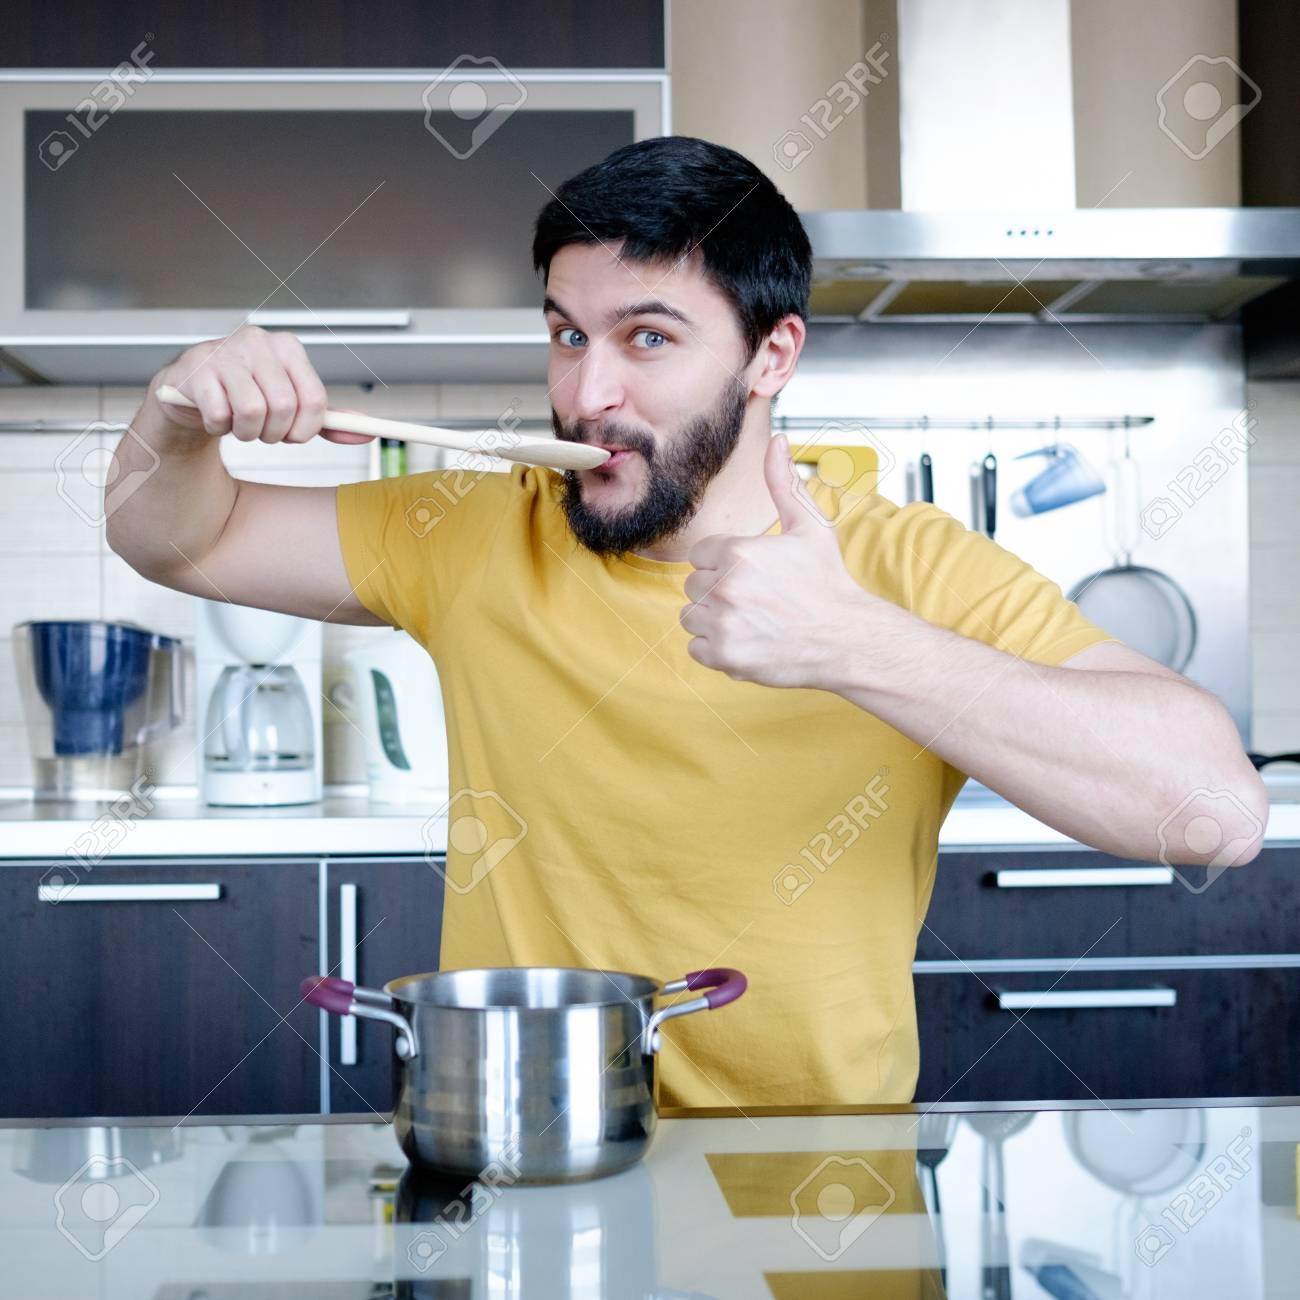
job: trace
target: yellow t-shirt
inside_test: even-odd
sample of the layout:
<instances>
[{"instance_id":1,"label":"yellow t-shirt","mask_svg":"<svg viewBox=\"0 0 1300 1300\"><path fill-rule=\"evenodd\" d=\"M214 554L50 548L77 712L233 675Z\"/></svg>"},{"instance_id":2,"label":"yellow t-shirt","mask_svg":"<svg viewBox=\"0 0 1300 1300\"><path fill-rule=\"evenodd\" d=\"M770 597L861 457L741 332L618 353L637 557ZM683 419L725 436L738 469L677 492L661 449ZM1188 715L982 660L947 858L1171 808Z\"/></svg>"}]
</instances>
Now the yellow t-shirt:
<instances>
[{"instance_id":1,"label":"yellow t-shirt","mask_svg":"<svg viewBox=\"0 0 1300 1300\"><path fill-rule=\"evenodd\" d=\"M452 795L441 963L445 969L502 965L599 967L669 980L695 969L723 964L746 972L749 992L732 1005L670 1021L658 1063L660 1104L689 1106L901 1102L913 1098L919 1059L911 964L935 876L938 830L967 776L882 721L833 693L736 681L691 659L679 617L690 563L595 556L575 541L558 501L559 475L549 469L516 466L509 473L444 470L341 486L337 495L339 535L349 577L366 608L427 646L438 670L446 713ZM813 479L809 491L831 520L848 569L862 586L940 626L1050 666L1108 637L1029 564L930 503L899 506L879 494L855 496Z\"/></svg>"}]
</instances>

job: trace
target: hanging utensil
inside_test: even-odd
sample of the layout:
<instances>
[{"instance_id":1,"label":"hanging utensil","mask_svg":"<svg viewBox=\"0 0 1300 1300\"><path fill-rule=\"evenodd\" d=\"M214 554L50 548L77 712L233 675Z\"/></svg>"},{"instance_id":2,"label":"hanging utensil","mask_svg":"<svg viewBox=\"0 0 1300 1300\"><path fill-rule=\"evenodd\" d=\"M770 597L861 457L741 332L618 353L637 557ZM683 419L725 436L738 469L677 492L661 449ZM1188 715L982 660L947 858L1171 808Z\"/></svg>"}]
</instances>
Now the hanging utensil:
<instances>
[{"instance_id":1,"label":"hanging utensil","mask_svg":"<svg viewBox=\"0 0 1300 1300\"><path fill-rule=\"evenodd\" d=\"M997 479L996 458L990 451L984 457L981 466L981 494L983 505L983 529L990 540L994 537L996 522L996 483Z\"/></svg>"},{"instance_id":2,"label":"hanging utensil","mask_svg":"<svg viewBox=\"0 0 1300 1300\"><path fill-rule=\"evenodd\" d=\"M377 417L354 412L343 412L326 409L322 427L332 430L390 438L494 457L518 463L573 470L594 468L609 459L610 453L601 448L571 441L504 433L499 429L476 431L461 431ZM159 385L157 396L160 401L190 409L198 409L196 403L171 385Z\"/></svg>"},{"instance_id":3,"label":"hanging utensil","mask_svg":"<svg viewBox=\"0 0 1300 1300\"><path fill-rule=\"evenodd\" d=\"M932 460L928 453L922 453L919 463L920 483L920 499L925 502L934 503Z\"/></svg>"},{"instance_id":4,"label":"hanging utensil","mask_svg":"<svg viewBox=\"0 0 1300 1300\"><path fill-rule=\"evenodd\" d=\"M1182 672L1192 657L1197 639L1197 624L1194 609L1183 588L1168 575L1152 567L1132 564L1131 556L1138 539L1140 491L1137 468L1126 445L1124 456L1109 466L1115 485L1102 498L1105 543L1116 562L1112 567L1092 573L1074 585L1067 595L1088 619L1124 643L1174 671Z\"/></svg>"}]
</instances>

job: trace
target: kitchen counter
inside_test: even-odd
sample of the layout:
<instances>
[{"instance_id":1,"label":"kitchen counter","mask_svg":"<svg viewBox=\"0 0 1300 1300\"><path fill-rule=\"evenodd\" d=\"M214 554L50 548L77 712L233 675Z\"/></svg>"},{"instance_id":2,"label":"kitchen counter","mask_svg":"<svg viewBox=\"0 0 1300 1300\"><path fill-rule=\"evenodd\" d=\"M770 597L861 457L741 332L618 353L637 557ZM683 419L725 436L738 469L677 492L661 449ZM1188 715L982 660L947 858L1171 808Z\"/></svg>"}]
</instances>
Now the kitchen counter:
<instances>
[{"instance_id":1,"label":"kitchen counter","mask_svg":"<svg viewBox=\"0 0 1300 1300\"><path fill-rule=\"evenodd\" d=\"M110 836L96 831L96 820L112 815L108 803L37 803L16 793L0 800L0 858L56 858L110 839L114 845L104 856L294 855L339 854L400 855L446 852L446 799L426 804L392 805L371 803L361 787L334 790L320 804L266 809L214 808L203 804L188 790L159 790L148 816L116 819L129 825L125 832L115 825ZM979 783L968 781L940 831L940 848L1040 846L1077 846L1077 842L1028 815ZM1272 803L1265 843L1300 843L1300 773L1263 773Z\"/></svg>"},{"instance_id":2,"label":"kitchen counter","mask_svg":"<svg viewBox=\"0 0 1300 1300\"><path fill-rule=\"evenodd\" d=\"M0 1124L0 1262L10 1295L172 1300L245 1296L331 1300L380 1296L545 1297L920 1297L1111 1300L1135 1296L1248 1300L1297 1295L1300 1255L1296 1179L1300 1098L1234 1103L1059 1104L1032 1111L940 1105L924 1115L912 1107L739 1113L668 1112L643 1162L608 1179L551 1187L493 1186L412 1178L387 1125L336 1116L85 1125ZM987 1132L1002 1124L1003 1195L988 1195L996 1180ZM927 1166L935 1165L940 1213L935 1213Z\"/></svg>"}]
</instances>

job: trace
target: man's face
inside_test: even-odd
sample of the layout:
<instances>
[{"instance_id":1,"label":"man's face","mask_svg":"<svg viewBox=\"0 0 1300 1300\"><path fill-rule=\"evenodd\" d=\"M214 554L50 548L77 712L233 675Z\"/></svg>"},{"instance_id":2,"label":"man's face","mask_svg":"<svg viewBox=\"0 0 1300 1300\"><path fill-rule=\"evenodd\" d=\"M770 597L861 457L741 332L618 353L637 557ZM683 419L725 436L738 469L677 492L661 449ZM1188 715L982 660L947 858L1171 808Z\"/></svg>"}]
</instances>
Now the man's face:
<instances>
[{"instance_id":1,"label":"man's face","mask_svg":"<svg viewBox=\"0 0 1300 1300\"><path fill-rule=\"evenodd\" d=\"M705 490L736 448L747 408L748 390L744 377L745 350L732 306L693 262L666 265L619 262L616 249L606 245L568 245L555 254L549 269L545 315L551 338L548 377L556 437L620 450L598 469L566 472L561 502L576 538L594 552L616 554L644 548L681 530L695 514Z\"/></svg>"}]
</instances>

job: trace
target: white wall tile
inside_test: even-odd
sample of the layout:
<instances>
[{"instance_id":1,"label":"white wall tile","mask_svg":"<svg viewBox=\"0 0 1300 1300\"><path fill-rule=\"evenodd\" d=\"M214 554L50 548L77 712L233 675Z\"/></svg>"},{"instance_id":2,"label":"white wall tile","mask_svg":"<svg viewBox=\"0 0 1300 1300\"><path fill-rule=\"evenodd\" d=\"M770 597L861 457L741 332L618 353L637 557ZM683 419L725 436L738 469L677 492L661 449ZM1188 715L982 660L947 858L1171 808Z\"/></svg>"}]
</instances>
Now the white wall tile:
<instances>
[{"instance_id":1,"label":"white wall tile","mask_svg":"<svg viewBox=\"0 0 1300 1300\"><path fill-rule=\"evenodd\" d=\"M1300 711L1300 674L1295 670L1300 661L1300 631L1291 631L1260 629L1252 635L1253 689L1253 706L1256 712Z\"/></svg>"},{"instance_id":2,"label":"white wall tile","mask_svg":"<svg viewBox=\"0 0 1300 1300\"><path fill-rule=\"evenodd\" d=\"M195 623L195 600L191 595L156 584L141 576L116 554L107 554L103 561L103 616L109 620L134 622L152 631L179 638L193 638Z\"/></svg>"},{"instance_id":3,"label":"white wall tile","mask_svg":"<svg viewBox=\"0 0 1300 1300\"><path fill-rule=\"evenodd\" d=\"M1285 545L1295 548L1295 553L1300 556L1300 511L1295 506L1300 500L1300 463L1257 465L1252 459L1249 490L1250 546Z\"/></svg>"},{"instance_id":4,"label":"white wall tile","mask_svg":"<svg viewBox=\"0 0 1300 1300\"><path fill-rule=\"evenodd\" d=\"M21 701L13 639L7 635L0 642L0 727L24 724L24 717Z\"/></svg>"},{"instance_id":5,"label":"white wall tile","mask_svg":"<svg viewBox=\"0 0 1300 1300\"><path fill-rule=\"evenodd\" d=\"M447 419L466 419L481 418L486 420L486 427L493 427L500 416L512 408L520 419L551 419L551 408L546 386L542 384L519 383L515 384L460 384L443 386L441 400L441 416Z\"/></svg>"},{"instance_id":6,"label":"white wall tile","mask_svg":"<svg viewBox=\"0 0 1300 1300\"><path fill-rule=\"evenodd\" d=\"M30 470L12 471L0 473L0 575L5 575L18 557L34 555L71 555L99 553L104 532L100 500L87 481L79 477L73 482L52 472Z\"/></svg>"},{"instance_id":7,"label":"white wall tile","mask_svg":"<svg viewBox=\"0 0 1300 1300\"><path fill-rule=\"evenodd\" d=\"M1262 753L1300 752L1300 710L1294 711L1264 711L1256 713L1252 747L1254 751Z\"/></svg>"},{"instance_id":8,"label":"white wall tile","mask_svg":"<svg viewBox=\"0 0 1300 1300\"><path fill-rule=\"evenodd\" d=\"M1300 465L1300 384L1293 380L1253 381L1247 385L1248 413L1255 422L1250 431L1255 440L1248 451L1252 466L1287 464Z\"/></svg>"},{"instance_id":9,"label":"white wall tile","mask_svg":"<svg viewBox=\"0 0 1300 1300\"><path fill-rule=\"evenodd\" d=\"M1300 546L1258 545L1252 547L1250 561L1251 625L1253 630L1287 628L1300 631L1300 582L1297 578L1297 562L1300 558Z\"/></svg>"},{"instance_id":10,"label":"white wall tile","mask_svg":"<svg viewBox=\"0 0 1300 1300\"><path fill-rule=\"evenodd\" d=\"M366 764L363 738L358 730L348 722L326 723L323 729L324 758L325 762L324 779L329 784L362 783L366 781Z\"/></svg>"},{"instance_id":11,"label":"white wall tile","mask_svg":"<svg viewBox=\"0 0 1300 1300\"><path fill-rule=\"evenodd\" d=\"M31 787L33 776L27 732L24 725L0 723L0 786Z\"/></svg>"},{"instance_id":12,"label":"white wall tile","mask_svg":"<svg viewBox=\"0 0 1300 1300\"><path fill-rule=\"evenodd\" d=\"M91 619L100 617L100 555L32 555L12 558L0 563L0 635L8 635L15 624L29 620L50 619Z\"/></svg>"}]
</instances>

